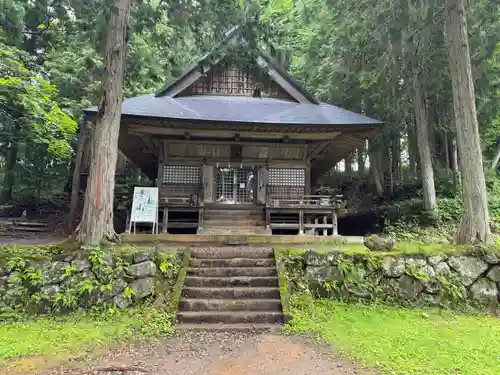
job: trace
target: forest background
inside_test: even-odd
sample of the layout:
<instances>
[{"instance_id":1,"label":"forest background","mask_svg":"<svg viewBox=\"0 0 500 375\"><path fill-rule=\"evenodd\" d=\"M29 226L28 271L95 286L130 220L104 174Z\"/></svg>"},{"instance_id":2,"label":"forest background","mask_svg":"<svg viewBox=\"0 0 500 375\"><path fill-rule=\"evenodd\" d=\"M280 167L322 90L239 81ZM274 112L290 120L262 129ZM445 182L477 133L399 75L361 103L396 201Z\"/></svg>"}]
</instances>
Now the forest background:
<instances>
[{"instance_id":1,"label":"forest background","mask_svg":"<svg viewBox=\"0 0 500 375\"><path fill-rule=\"evenodd\" d=\"M421 226L430 223L444 230L455 227L462 213L461 183L455 121L444 2L432 0L361 0L357 1L299 0L174 0L133 0L129 24L124 89L124 98L153 92L182 73L184 69L213 47L225 31L238 23L272 54L287 57L283 63L319 99L382 120L387 124L382 135L354 152L321 179L321 184L339 189L347 196L350 206L361 209L378 205L386 207L381 213L384 230L399 236L414 236ZM41 200L69 190L82 120L82 110L99 103L102 92L103 59L111 0L0 0L0 178L2 203L34 199ZM467 12L469 44L492 232L500 232L500 182L498 178L500 147L500 8L495 0L481 0L468 3ZM119 158L117 189L148 183L134 166Z\"/></svg>"}]
</instances>

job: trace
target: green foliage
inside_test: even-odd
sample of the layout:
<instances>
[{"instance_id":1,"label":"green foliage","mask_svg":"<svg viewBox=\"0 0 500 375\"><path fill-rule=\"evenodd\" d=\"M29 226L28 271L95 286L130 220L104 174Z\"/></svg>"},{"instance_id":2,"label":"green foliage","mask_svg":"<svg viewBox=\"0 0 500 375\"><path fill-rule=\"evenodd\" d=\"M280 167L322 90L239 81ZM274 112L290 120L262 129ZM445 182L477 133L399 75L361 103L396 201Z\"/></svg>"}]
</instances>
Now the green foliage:
<instances>
[{"instance_id":1,"label":"green foliage","mask_svg":"<svg viewBox=\"0 0 500 375\"><path fill-rule=\"evenodd\" d=\"M90 280L89 279L85 279L80 282L76 287L76 294L79 296L89 295L94 291L95 287L94 283Z\"/></svg>"},{"instance_id":2,"label":"green foliage","mask_svg":"<svg viewBox=\"0 0 500 375\"><path fill-rule=\"evenodd\" d=\"M4 262L8 261L12 259L21 259L25 261L30 260L43 259L47 259L48 257L57 256L63 254L67 249L62 245L28 245L8 244L6 245L0 245L0 262Z\"/></svg>"},{"instance_id":3,"label":"green foliage","mask_svg":"<svg viewBox=\"0 0 500 375\"><path fill-rule=\"evenodd\" d=\"M419 306L431 304L418 296L409 300L400 290L401 286L398 279L385 276L384 263L387 256L396 257L406 263L404 274L414 281L433 288L440 294L440 299L435 302L441 306L453 309L457 311L481 311L485 308L471 300L465 287L454 273L443 275L430 274L426 269L406 261L407 257L413 259L426 259L431 255L442 255L449 254L473 256L479 257L486 253L489 249L479 248L464 248L450 253L441 251L414 253L373 253L368 251L355 253L335 250L297 253L297 251L281 252L278 262L280 268L279 275L283 274L289 287L285 292L288 297L293 308L294 304L301 307L303 296L308 295L315 298L326 298L348 302L379 303L400 306ZM305 273L306 259L322 259L319 267L310 266ZM293 303L294 297L299 299ZM498 254L498 249L492 249Z\"/></svg>"},{"instance_id":4,"label":"green foliage","mask_svg":"<svg viewBox=\"0 0 500 375\"><path fill-rule=\"evenodd\" d=\"M126 287L123 292L124 297L130 299L132 299L135 294L135 291L128 287Z\"/></svg>"},{"instance_id":5,"label":"green foliage","mask_svg":"<svg viewBox=\"0 0 500 375\"><path fill-rule=\"evenodd\" d=\"M104 309L108 308L103 299L103 293L108 293L113 290L113 283L116 278L121 276L128 268L128 263L115 253L114 249L104 249L100 248L84 249L71 250L67 250L60 246L22 246L8 245L0 247L0 267L4 267L13 272L9 279L13 285L9 290L8 304L0 304L0 318L10 317L13 312L34 314L57 313L73 311L80 307L99 309ZM43 281L41 265L49 260L74 258L75 257L90 259L92 266L92 273L98 276L87 279L79 279L76 266L68 265L63 270L64 280L58 287L44 294ZM173 257L167 275L175 278L173 271L178 268ZM125 298L133 299L134 291L128 287L122 292ZM135 248L136 253L145 249ZM167 289L172 287L167 285Z\"/></svg>"},{"instance_id":6,"label":"green foliage","mask_svg":"<svg viewBox=\"0 0 500 375\"><path fill-rule=\"evenodd\" d=\"M463 306L467 305L466 300L466 292L463 286L455 275L436 275L436 278L439 285L440 295L442 299L444 305Z\"/></svg>"},{"instance_id":7,"label":"green foliage","mask_svg":"<svg viewBox=\"0 0 500 375\"><path fill-rule=\"evenodd\" d=\"M284 271L284 276L289 287L290 288L289 293L300 292L308 292L308 284L305 278L304 272L305 268L304 255L292 250L284 250L282 251L278 251L276 255L280 262L280 264Z\"/></svg>"},{"instance_id":8,"label":"green foliage","mask_svg":"<svg viewBox=\"0 0 500 375\"><path fill-rule=\"evenodd\" d=\"M180 263L178 258L179 254L175 253L165 252L158 252L156 255L156 259L158 267L162 273L166 278L174 279L177 274L179 273Z\"/></svg>"},{"instance_id":9,"label":"green foliage","mask_svg":"<svg viewBox=\"0 0 500 375\"><path fill-rule=\"evenodd\" d=\"M314 305L314 299L312 295L310 293L306 292L301 292L297 293L291 294L290 303L293 310L294 314L298 311L302 312L306 312L311 311Z\"/></svg>"},{"instance_id":10,"label":"green foliage","mask_svg":"<svg viewBox=\"0 0 500 375\"><path fill-rule=\"evenodd\" d=\"M12 177L16 165L18 149L23 145L27 153L31 153L36 159L31 160L31 164L24 167L35 170L40 167L36 163L56 163L67 162L71 154L71 140L76 130L76 123L60 105L60 99L57 88L46 79L39 70L32 68L33 61L24 53L13 47L6 45L2 39L0 31L0 120L3 124L0 133L0 144L5 150L11 148L15 154L14 164L8 166L4 188L11 189ZM4 199L10 199L8 194L4 193Z\"/></svg>"},{"instance_id":11,"label":"green foliage","mask_svg":"<svg viewBox=\"0 0 500 375\"><path fill-rule=\"evenodd\" d=\"M466 375L494 375L500 373L500 364L498 360L500 328L500 322L496 317L479 315L475 316L460 315L446 310L403 309L376 305L348 304L334 301L320 300L313 303L312 307L296 311L293 319L285 328L286 332L293 333L312 332L332 345L335 350L370 367L374 367L388 374L414 375L419 374L445 375L458 373Z\"/></svg>"}]
</instances>

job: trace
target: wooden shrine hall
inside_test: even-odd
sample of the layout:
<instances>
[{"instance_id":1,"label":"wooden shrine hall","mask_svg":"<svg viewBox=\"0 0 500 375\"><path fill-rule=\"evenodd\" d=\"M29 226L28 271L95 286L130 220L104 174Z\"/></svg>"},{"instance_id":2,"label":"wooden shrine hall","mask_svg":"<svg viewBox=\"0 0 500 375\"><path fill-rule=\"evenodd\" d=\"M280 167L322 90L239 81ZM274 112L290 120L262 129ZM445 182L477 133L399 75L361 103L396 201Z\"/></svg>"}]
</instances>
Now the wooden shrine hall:
<instances>
[{"instance_id":1,"label":"wooden shrine hall","mask_svg":"<svg viewBox=\"0 0 500 375\"><path fill-rule=\"evenodd\" d=\"M297 234L337 235L337 221L338 197L311 195L311 187L318 178L346 156L380 131L382 122L319 101L291 76L272 58L263 51L254 52L235 58L231 53L247 43L239 27L235 27L225 35L220 45L202 59L179 78L156 93L126 99L123 103L119 147L129 160L156 182L159 189L159 228L161 233L189 229L200 234L268 234L286 231ZM85 110L86 117L91 120L97 108Z\"/></svg>"}]
</instances>

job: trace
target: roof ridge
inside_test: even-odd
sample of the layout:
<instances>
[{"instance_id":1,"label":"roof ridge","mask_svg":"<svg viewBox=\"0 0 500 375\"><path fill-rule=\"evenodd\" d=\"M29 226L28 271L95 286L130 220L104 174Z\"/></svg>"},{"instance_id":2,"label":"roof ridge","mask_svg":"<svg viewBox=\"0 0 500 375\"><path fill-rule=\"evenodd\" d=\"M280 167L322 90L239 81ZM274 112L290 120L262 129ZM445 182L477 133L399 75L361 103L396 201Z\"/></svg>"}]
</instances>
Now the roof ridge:
<instances>
[{"instance_id":1,"label":"roof ridge","mask_svg":"<svg viewBox=\"0 0 500 375\"><path fill-rule=\"evenodd\" d=\"M206 60L222 47L227 44L240 33L243 27L242 25L235 25L226 31L222 40L213 47L210 52L207 53L203 56L184 73L169 84L165 84L163 88L158 91L155 95L157 97L164 96L179 82L199 68ZM260 47L261 46L256 45L256 51L251 51L252 54L256 52L264 59L266 64L270 65L283 79L300 93L304 97L313 104L318 104L320 103L309 90L293 76L277 63L274 58Z\"/></svg>"}]
</instances>

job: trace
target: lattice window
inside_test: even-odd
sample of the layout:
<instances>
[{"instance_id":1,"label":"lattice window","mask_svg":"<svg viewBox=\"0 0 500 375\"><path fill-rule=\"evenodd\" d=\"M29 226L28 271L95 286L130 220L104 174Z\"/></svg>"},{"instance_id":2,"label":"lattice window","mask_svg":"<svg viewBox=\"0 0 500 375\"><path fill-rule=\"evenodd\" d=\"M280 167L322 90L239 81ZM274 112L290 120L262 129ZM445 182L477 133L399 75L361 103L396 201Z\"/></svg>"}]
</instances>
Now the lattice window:
<instances>
[{"instance_id":1,"label":"lattice window","mask_svg":"<svg viewBox=\"0 0 500 375\"><path fill-rule=\"evenodd\" d=\"M163 184L201 184L201 168L198 166L167 165L166 165L163 168Z\"/></svg>"},{"instance_id":2,"label":"lattice window","mask_svg":"<svg viewBox=\"0 0 500 375\"><path fill-rule=\"evenodd\" d=\"M210 85L208 76L205 76L200 78L192 84L191 89L192 94L205 94L209 92Z\"/></svg>"},{"instance_id":3,"label":"lattice window","mask_svg":"<svg viewBox=\"0 0 500 375\"><path fill-rule=\"evenodd\" d=\"M193 95L223 95L246 96L252 96L258 82L260 85L262 97L275 97L294 100L282 88L267 75L260 75L256 74L256 68L248 67L238 68L230 64L224 62L219 65L197 80L188 88L180 94L180 96Z\"/></svg>"},{"instance_id":4,"label":"lattice window","mask_svg":"<svg viewBox=\"0 0 500 375\"><path fill-rule=\"evenodd\" d=\"M227 68L212 71L210 75L211 88L210 92L214 94L233 95L241 95L248 96L252 94L256 84L256 81L253 73L247 68L243 69L239 69L232 67L227 67Z\"/></svg>"},{"instance_id":5,"label":"lattice window","mask_svg":"<svg viewBox=\"0 0 500 375\"><path fill-rule=\"evenodd\" d=\"M291 168L269 168L269 185L273 186L294 186L301 187L305 186L305 169Z\"/></svg>"}]
</instances>

